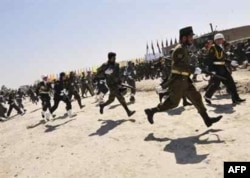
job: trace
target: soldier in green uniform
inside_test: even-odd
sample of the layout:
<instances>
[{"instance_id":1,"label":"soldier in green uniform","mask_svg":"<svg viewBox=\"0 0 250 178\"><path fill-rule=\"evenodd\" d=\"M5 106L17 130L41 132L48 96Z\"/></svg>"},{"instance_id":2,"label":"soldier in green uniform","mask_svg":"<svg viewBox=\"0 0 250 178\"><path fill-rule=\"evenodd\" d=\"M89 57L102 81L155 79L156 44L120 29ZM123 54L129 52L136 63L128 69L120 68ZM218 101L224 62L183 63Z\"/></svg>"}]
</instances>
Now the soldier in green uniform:
<instances>
[{"instance_id":1,"label":"soldier in green uniform","mask_svg":"<svg viewBox=\"0 0 250 178\"><path fill-rule=\"evenodd\" d=\"M90 70L89 72L88 70L86 78L87 89L91 95L92 96L94 96L94 92L93 81L93 75Z\"/></svg>"},{"instance_id":2,"label":"soldier in green uniform","mask_svg":"<svg viewBox=\"0 0 250 178\"><path fill-rule=\"evenodd\" d=\"M128 66L126 67L124 72L125 80L127 83L127 84L131 86L131 89L130 102L134 103L135 102L136 86L135 77L136 79L136 73L135 66L133 62L129 61L128 64Z\"/></svg>"},{"instance_id":3,"label":"soldier in green uniform","mask_svg":"<svg viewBox=\"0 0 250 178\"><path fill-rule=\"evenodd\" d=\"M87 76L85 76L85 74L86 73L82 72L81 83L81 93L83 98L85 94L87 98L87 91L92 95L90 96L94 96L93 86L92 81L92 76L91 76L89 71Z\"/></svg>"},{"instance_id":4,"label":"soldier in green uniform","mask_svg":"<svg viewBox=\"0 0 250 178\"><path fill-rule=\"evenodd\" d=\"M192 45L193 39L193 32L192 27L187 27L180 30L180 44L176 46L172 55L173 62L171 71L171 75L168 83L168 87L169 93L167 99L162 103L161 103L156 107L150 109L146 109L145 112L147 116L148 121L152 124L154 123L153 117L155 113L159 112L163 112L167 110L172 109L178 106L180 101L183 96L187 97L197 109L199 113L203 119L207 127L210 127L214 123L219 121L223 116L219 116L214 118L210 118L207 113L204 104L203 104L201 95L194 86L190 77L191 73L200 74L202 69L192 66L190 62L190 57L188 49Z\"/></svg>"},{"instance_id":5,"label":"soldier in green uniform","mask_svg":"<svg viewBox=\"0 0 250 178\"><path fill-rule=\"evenodd\" d=\"M115 62L116 58L116 53L111 52L109 53L108 54L108 62L103 64L97 71L97 77L100 76L104 75L106 79L107 84L109 88L110 93L109 95L109 99L104 103L99 105L100 107L100 113L103 114L104 107L110 104L117 98L118 100L124 108L127 113L127 114L129 117L133 115L136 112L134 111L130 111L125 101L125 99L121 93L119 89L120 89L121 82L120 75L120 71L119 64Z\"/></svg>"}]
</instances>

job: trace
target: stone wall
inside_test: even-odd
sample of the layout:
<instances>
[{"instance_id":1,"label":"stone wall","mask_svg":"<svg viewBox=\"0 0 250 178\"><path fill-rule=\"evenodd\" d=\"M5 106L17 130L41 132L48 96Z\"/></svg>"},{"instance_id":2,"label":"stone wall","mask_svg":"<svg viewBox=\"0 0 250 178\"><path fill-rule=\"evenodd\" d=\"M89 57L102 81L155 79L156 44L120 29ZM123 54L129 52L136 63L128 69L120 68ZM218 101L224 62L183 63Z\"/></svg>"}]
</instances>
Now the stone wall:
<instances>
[{"instance_id":1,"label":"stone wall","mask_svg":"<svg viewBox=\"0 0 250 178\"><path fill-rule=\"evenodd\" d=\"M238 27L234 28L225 30L219 31L224 34L226 40L229 41L233 41L245 38L249 38L248 37L250 38L250 25L246 26Z\"/></svg>"}]
</instances>

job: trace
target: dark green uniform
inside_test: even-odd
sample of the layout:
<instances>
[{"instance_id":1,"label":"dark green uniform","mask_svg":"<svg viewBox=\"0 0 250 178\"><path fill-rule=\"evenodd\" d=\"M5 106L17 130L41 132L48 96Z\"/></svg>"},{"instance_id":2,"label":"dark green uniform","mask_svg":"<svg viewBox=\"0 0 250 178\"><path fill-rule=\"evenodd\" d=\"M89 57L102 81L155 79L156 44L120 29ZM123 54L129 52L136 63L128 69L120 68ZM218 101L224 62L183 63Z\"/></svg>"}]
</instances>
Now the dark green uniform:
<instances>
[{"instance_id":1,"label":"dark green uniform","mask_svg":"<svg viewBox=\"0 0 250 178\"><path fill-rule=\"evenodd\" d=\"M94 93L93 80L93 76L89 71L86 77L86 83L88 87L87 87L92 97L93 95L94 97Z\"/></svg>"},{"instance_id":2,"label":"dark green uniform","mask_svg":"<svg viewBox=\"0 0 250 178\"><path fill-rule=\"evenodd\" d=\"M133 115L135 112L128 109L125 99L121 93L119 89L120 89L121 80L120 79L120 71L119 64L114 62L106 62L108 63L104 63L97 71L97 76L100 75L104 75L106 79L107 84L109 88L109 98L105 103L101 104L100 105L100 113L103 114L103 111L104 107L110 104L117 98L126 111L128 115L129 116ZM114 53L110 53L114 55L112 57L116 55Z\"/></svg>"},{"instance_id":3,"label":"dark green uniform","mask_svg":"<svg viewBox=\"0 0 250 178\"><path fill-rule=\"evenodd\" d=\"M87 92L88 90L91 95L92 96L94 96L94 91L93 87L92 76L90 75L85 76L85 75L84 71L82 74L81 81L81 89L82 97L84 97L84 93L87 97Z\"/></svg>"},{"instance_id":4,"label":"dark green uniform","mask_svg":"<svg viewBox=\"0 0 250 178\"><path fill-rule=\"evenodd\" d=\"M173 53L173 60L172 73L168 82L169 94L168 99L163 103L158 105L158 109L159 111L163 111L177 107L182 97L185 96L191 101L198 110L199 113L202 113L206 111L206 109L202 101L202 98L200 94L196 89L193 84L191 79L189 77L192 72L193 74L193 70L191 66L190 68L189 57L190 59L189 53L186 46L178 45L175 49Z\"/></svg>"},{"instance_id":5,"label":"dark green uniform","mask_svg":"<svg viewBox=\"0 0 250 178\"><path fill-rule=\"evenodd\" d=\"M165 88L169 87L168 86L168 81L170 77L171 73L172 64L172 60L171 57L168 57L168 59L161 60L161 66L162 78L163 82L161 84L163 87L165 84ZM183 107L188 106L192 105L192 104L188 102L186 97L182 97L183 101ZM160 103L161 103L163 98L167 95L168 95L168 92L164 93L159 93L159 95ZM171 55L172 57L173 52L172 50Z\"/></svg>"},{"instance_id":6,"label":"dark green uniform","mask_svg":"<svg viewBox=\"0 0 250 178\"><path fill-rule=\"evenodd\" d=\"M167 98L164 102L159 104L157 107L145 110L146 115L149 122L153 125L153 117L155 113L159 112L163 112L167 110L172 109L178 106L180 101L183 96L188 98L197 109L203 119L205 123L208 127L214 123L219 121L223 117L221 116L214 118L210 118L207 113L204 104L203 105L201 94L197 91L192 82L190 75L196 70L191 65L190 57L188 49L189 45L190 45L188 41L182 43L184 44L177 45L172 55L173 62L172 64L171 75L169 81L167 82L167 86L163 86L164 88L168 87L168 94ZM180 30L180 39L185 36L189 37L189 36L193 35L192 27L188 27Z\"/></svg>"}]
</instances>

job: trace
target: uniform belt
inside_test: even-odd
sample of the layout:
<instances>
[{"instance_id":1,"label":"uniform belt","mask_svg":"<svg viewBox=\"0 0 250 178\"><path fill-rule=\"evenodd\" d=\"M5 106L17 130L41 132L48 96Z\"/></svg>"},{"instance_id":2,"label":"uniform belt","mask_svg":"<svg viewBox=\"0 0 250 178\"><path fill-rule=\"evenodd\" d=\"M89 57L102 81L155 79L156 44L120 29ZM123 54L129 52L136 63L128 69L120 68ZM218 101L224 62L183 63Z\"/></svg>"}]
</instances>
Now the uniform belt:
<instances>
[{"instance_id":1,"label":"uniform belt","mask_svg":"<svg viewBox=\"0 0 250 178\"><path fill-rule=\"evenodd\" d=\"M225 61L219 61L217 62L213 62L214 65L225 65Z\"/></svg>"},{"instance_id":2,"label":"uniform belt","mask_svg":"<svg viewBox=\"0 0 250 178\"><path fill-rule=\"evenodd\" d=\"M177 70L173 70L171 71L173 74L177 74L185 76L189 76L191 74L187 72L182 72Z\"/></svg>"},{"instance_id":3,"label":"uniform belt","mask_svg":"<svg viewBox=\"0 0 250 178\"><path fill-rule=\"evenodd\" d=\"M49 92L40 92L40 94L49 94Z\"/></svg>"}]
</instances>

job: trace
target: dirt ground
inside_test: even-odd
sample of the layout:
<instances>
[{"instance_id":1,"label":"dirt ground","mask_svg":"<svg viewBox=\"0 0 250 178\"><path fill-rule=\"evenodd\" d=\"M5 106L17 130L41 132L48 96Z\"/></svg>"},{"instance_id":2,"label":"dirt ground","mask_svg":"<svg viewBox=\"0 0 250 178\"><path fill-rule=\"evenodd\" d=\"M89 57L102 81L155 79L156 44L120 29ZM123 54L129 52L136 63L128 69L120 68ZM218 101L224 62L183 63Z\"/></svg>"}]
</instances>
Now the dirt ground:
<instances>
[{"instance_id":1,"label":"dirt ground","mask_svg":"<svg viewBox=\"0 0 250 178\"><path fill-rule=\"evenodd\" d=\"M65 118L65 106L62 102L56 113L58 117L45 124L41 117L41 106L32 104L28 100L24 102L28 112L23 116L16 116L5 122L0 122L0 178L10 178L14 177L27 178L140 178L186 178L223 178L223 161L250 161L250 94L250 71L242 70L233 74L239 88L242 98L247 98L246 102L233 108L230 97L223 90L213 98L213 105L207 107L210 116L222 114L224 116L221 121L208 129L193 106L183 108L181 102L179 108L155 115L155 124L151 125L147 122L144 112L145 108L156 106L159 98L153 90L160 80L143 81L137 84L139 91L136 96L136 103L128 106L138 112L129 119L124 110L116 101L106 108L103 115L99 115L99 108L93 104L95 99L90 97L82 100L86 107L81 110L75 101L73 105L73 111L78 115L73 118ZM206 82L195 83L199 89L207 83Z\"/></svg>"}]
</instances>

